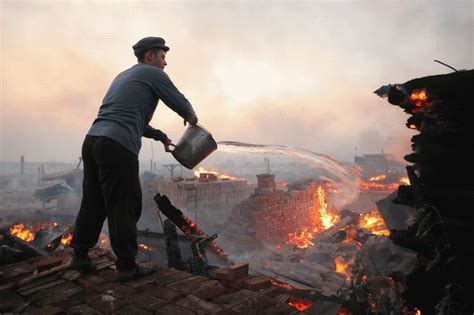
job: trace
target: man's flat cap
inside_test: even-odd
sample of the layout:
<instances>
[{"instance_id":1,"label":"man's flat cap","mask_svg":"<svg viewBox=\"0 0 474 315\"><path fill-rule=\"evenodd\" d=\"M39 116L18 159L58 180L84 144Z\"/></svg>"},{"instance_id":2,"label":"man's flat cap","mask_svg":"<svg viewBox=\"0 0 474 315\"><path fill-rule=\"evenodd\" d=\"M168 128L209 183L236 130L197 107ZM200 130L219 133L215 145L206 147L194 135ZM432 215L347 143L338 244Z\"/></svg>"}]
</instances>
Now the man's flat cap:
<instances>
[{"instance_id":1,"label":"man's flat cap","mask_svg":"<svg viewBox=\"0 0 474 315\"><path fill-rule=\"evenodd\" d=\"M137 57L141 54L151 49L158 48L165 50L163 51L168 51L169 47L165 45L165 41L163 38L157 37L145 37L137 42L134 46L132 46L134 53Z\"/></svg>"}]
</instances>

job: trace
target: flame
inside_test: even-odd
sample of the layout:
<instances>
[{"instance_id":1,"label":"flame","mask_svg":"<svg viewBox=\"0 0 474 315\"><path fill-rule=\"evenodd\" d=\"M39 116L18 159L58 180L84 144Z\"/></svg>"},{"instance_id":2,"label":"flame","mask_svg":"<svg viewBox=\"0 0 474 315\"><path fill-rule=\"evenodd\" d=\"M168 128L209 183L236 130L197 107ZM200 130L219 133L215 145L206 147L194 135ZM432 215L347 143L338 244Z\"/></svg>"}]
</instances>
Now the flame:
<instances>
[{"instance_id":1,"label":"flame","mask_svg":"<svg viewBox=\"0 0 474 315\"><path fill-rule=\"evenodd\" d=\"M292 300L294 301L289 301L288 304L289 305L295 308L299 311L303 311L310 307L313 304L309 302L304 300Z\"/></svg>"},{"instance_id":2,"label":"flame","mask_svg":"<svg viewBox=\"0 0 474 315\"><path fill-rule=\"evenodd\" d=\"M300 289L296 287L295 287L288 283L280 281L273 279L271 279L271 281L272 285L284 288L290 290L296 291Z\"/></svg>"},{"instance_id":3,"label":"flame","mask_svg":"<svg viewBox=\"0 0 474 315\"><path fill-rule=\"evenodd\" d=\"M374 182L369 182L361 181L359 184L359 189L362 190L369 190L388 191L394 191L398 189L399 183L395 183L385 184Z\"/></svg>"},{"instance_id":4,"label":"flame","mask_svg":"<svg viewBox=\"0 0 474 315\"><path fill-rule=\"evenodd\" d=\"M317 227L312 228L312 230L308 230L311 229L307 227L303 227L303 229L295 233L289 233L288 235L288 239L287 243L296 245L299 248L308 248L314 245L315 244L311 241L315 236L317 232Z\"/></svg>"},{"instance_id":5,"label":"flame","mask_svg":"<svg viewBox=\"0 0 474 315\"><path fill-rule=\"evenodd\" d=\"M384 221L378 210L374 210L374 211L362 214L359 220L359 227L364 228L370 231L372 234L389 236L391 234L390 233L387 229Z\"/></svg>"},{"instance_id":6,"label":"flame","mask_svg":"<svg viewBox=\"0 0 474 315\"><path fill-rule=\"evenodd\" d=\"M335 272L338 273L342 274L346 276L346 280L351 280L348 270L352 265L354 261L354 258L346 262L341 258L340 257L336 257L334 260L335 266Z\"/></svg>"},{"instance_id":7,"label":"flame","mask_svg":"<svg viewBox=\"0 0 474 315\"><path fill-rule=\"evenodd\" d=\"M71 233L67 233L62 236L61 241L60 241L62 245L66 246L70 244L72 240L73 236L73 234Z\"/></svg>"},{"instance_id":8,"label":"flame","mask_svg":"<svg viewBox=\"0 0 474 315\"><path fill-rule=\"evenodd\" d=\"M410 185L410 182L408 177L403 177L399 179L399 183L403 184Z\"/></svg>"},{"instance_id":9,"label":"flame","mask_svg":"<svg viewBox=\"0 0 474 315\"><path fill-rule=\"evenodd\" d=\"M152 249L151 247L145 244L141 243L139 243L138 246L139 247L144 250L149 251L153 250Z\"/></svg>"},{"instance_id":10,"label":"flame","mask_svg":"<svg viewBox=\"0 0 474 315\"><path fill-rule=\"evenodd\" d=\"M409 97L409 100L413 103L418 107L422 107L424 105L429 105L429 103L427 103L428 97L425 89L421 90L414 90Z\"/></svg>"},{"instance_id":11,"label":"flame","mask_svg":"<svg viewBox=\"0 0 474 315\"><path fill-rule=\"evenodd\" d=\"M324 229L327 229L331 227L336 224L339 220L339 216L336 214L328 211L328 205L326 201L326 197L325 192L322 186L318 186L317 191L318 198L319 204L319 208L320 218Z\"/></svg>"},{"instance_id":12,"label":"flame","mask_svg":"<svg viewBox=\"0 0 474 315\"><path fill-rule=\"evenodd\" d=\"M330 210L326 201L326 194L325 190L322 186L318 186L316 190L317 197L317 210L318 208L314 222L316 222L314 226L309 226L303 227L298 231L294 233L288 233L286 244L295 244L299 248L309 248L315 244L311 241L318 233L331 227L337 223L341 219L338 215Z\"/></svg>"},{"instance_id":13,"label":"flame","mask_svg":"<svg viewBox=\"0 0 474 315\"><path fill-rule=\"evenodd\" d=\"M187 217L183 215L182 214L181 218L185 221L187 225L184 225L179 228L184 232L185 235L196 235L204 237L208 237L209 235L200 230L194 222ZM221 248L217 245L215 241L213 241L209 244L210 246L210 250L214 253L220 258L226 261L228 258L228 254Z\"/></svg>"},{"instance_id":14,"label":"flame","mask_svg":"<svg viewBox=\"0 0 474 315\"><path fill-rule=\"evenodd\" d=\"M384 180L388 177L385 175L376 175L378 176L374 176L368 179L370 180L367 181L371 182Z\"/></svg>"},{"instance_id":15,"label":"flame","mask_svg":"<svg viewBox=\"0 0 474 315\"><path fill-rule=\"evenodd\" d=\"M31 228L25 228L25 225L22 223L18 224L17 224L10 228L10 234L27 242L32 242L35 238L35 234Z\"/></svg>"},{"instance_id":16,"label":"flame","mask_svg":"<svg viewBox=\"0 0 474 315\"><path fill-rule=\"evenodd\" d=\"M236 177L229 175L219 173L216 171L209 170L202 168L204 167L199 167L199 169L194 171L194 175L198 178L199 178L201 174L212 174L216 175L219 179L224 180L238 179Z\"/></svg>"},{"instance_id":17,"label":"flame","mask_svg":"<svg viewBox=\"0 0 474 315\"><path fill-rule=\"evenodd\" d=\"M417 129L418 127L417 128L416 124L410 124L409 127L411 129Z\"/></svg>"},{"instance_id":18,"label":"flame","mask_svg":"<svg viewBox=\"0 0 474 315\"><path fill-rule=\"evenodd\" d=\"M287 243L296 245L299 248L307 248L315 244L311 241L320 231L325 230L331 227L339 221L339 216L336 214L328 210L328 205L326 201L326 194L324 188L321 186L317 186L316 193L318 197L318 202L317 206L318 210L317 217L315 221L321 223L311 227L304 227L299 231L295 233L289 233Z\"/></svg>"}]
</instances>

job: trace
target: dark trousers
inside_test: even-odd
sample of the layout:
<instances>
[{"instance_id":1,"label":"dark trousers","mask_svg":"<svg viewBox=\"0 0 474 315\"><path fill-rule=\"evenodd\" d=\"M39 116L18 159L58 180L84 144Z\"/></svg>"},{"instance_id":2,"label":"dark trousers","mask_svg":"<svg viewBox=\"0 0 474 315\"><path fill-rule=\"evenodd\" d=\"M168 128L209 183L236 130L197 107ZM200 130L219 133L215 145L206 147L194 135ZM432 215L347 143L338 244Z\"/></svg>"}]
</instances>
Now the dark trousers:
<instances>
[{"instance_id":1,"label":"dark trousers","mask_svg":"<svg viewBox=\"0 0 474 315\"><path fill-rule=\"evenodd\" d=\"M142 202L142 196L139 178L139 165L137 156L116 142L106 137L87 136L84 141L82 149L82 155L84 168L83 191L83 197L79 213L76 220L73 239L71 245L75 250L76 256L86 256L89 249L96 245L105 219L107 218L108 223L111 246L117 258L117 269L122 270L133 269L135 265L135 258L137 251L137 228L136 224L141 214Z\"/></svg>"}]
</instances>

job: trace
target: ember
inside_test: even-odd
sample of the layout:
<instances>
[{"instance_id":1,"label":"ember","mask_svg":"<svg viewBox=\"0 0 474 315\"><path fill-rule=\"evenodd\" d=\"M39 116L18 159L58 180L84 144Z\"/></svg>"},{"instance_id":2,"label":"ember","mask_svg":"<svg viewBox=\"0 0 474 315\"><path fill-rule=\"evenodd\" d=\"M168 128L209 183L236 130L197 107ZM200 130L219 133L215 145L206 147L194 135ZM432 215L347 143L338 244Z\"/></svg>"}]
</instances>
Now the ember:
<instances>
[{"instance_id":1,"label":"ember","mask_svg":"<svg viewBox=\"0 0 474 315\"><path fill-rule=\"evenodd\" d=\"M309 302L304 300L292 300L288 302L288 306L289 305L295 308L299 311L303 311L310 307L313 304Z\"/></svg>"},{"instance_id":2,"label":"ember","mask_svg":"<svg viewBox=\"0 0 474 315\"><path fill-rule=\"evenodd\" d=\"M149 246L145 244L141 243L140 244L139 242L138 247L146 251L152 251L152 248Z\"/></svg>"},{"instance_id":3,"label":"ember","mask_svg":"<svg viewBox=\"0 0 474 315\"><path fill-rule=\"evenodd\" d=\"M271 279L271 281L272 285L284 288L289 290L293 290L294 291L299 290L298 288L293 286L290 284L273 279Z\"/></svg>"},{"instance_id":4,"label":"ember","mask_svg":"<svg viewBox=\"0 0 474 315\"><path fill-rule=\"evenodd\" d=\"M409 97L410 102L411 102L417 106L417 107L421 107L425 105L430 105L427 101L428 97L426 93L426 90L422 89L424 90L417 90L413 91Z\"/></svg>"},{"instance_id":5,"label":"ember","mask_svg":"<svg viewBox=\"0 0 474 315\"><path fill-rule=\"evenodd\" d=\"M361 216L359 220L359 227L364 228L368 230L373 234L378 235L384 235L389 237L390 233L387 229L385 223L378 210L374 210L374 211L363 214Z\"/></svg>"},{"instance_id":6,"label":"ember","mask_svg":"<svg viewBox=\"0 0 474 315\"><path fill-rule=\"evenodd\" d=\"M64 235L63 235L60 242L61 242L62 245L66 246L70 244L72 240L73 236L73 234L72 233L68 233Z\"/></svg>"}]
</instances>

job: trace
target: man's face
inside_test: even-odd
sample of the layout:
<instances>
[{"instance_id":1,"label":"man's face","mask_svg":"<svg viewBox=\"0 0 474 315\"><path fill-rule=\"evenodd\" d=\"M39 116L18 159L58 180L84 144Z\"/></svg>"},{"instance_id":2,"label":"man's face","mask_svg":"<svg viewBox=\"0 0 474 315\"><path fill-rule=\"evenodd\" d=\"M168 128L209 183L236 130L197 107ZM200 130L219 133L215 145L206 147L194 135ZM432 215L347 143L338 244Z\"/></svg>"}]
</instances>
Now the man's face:
<instances>
[{"instance_id":1,"label":"man's face","mask_svg":"<svg viewBox=\"0 0 474 315\"><path fill-rule=\"evenodd\" d=\"M160 49L157 53L153 53L153 51L151 51L147 52L146 57L146 61L148 61L147 63L163 70L167 64L165 59L166 55L165 51Z\"/></svg>"}]
</instances>

